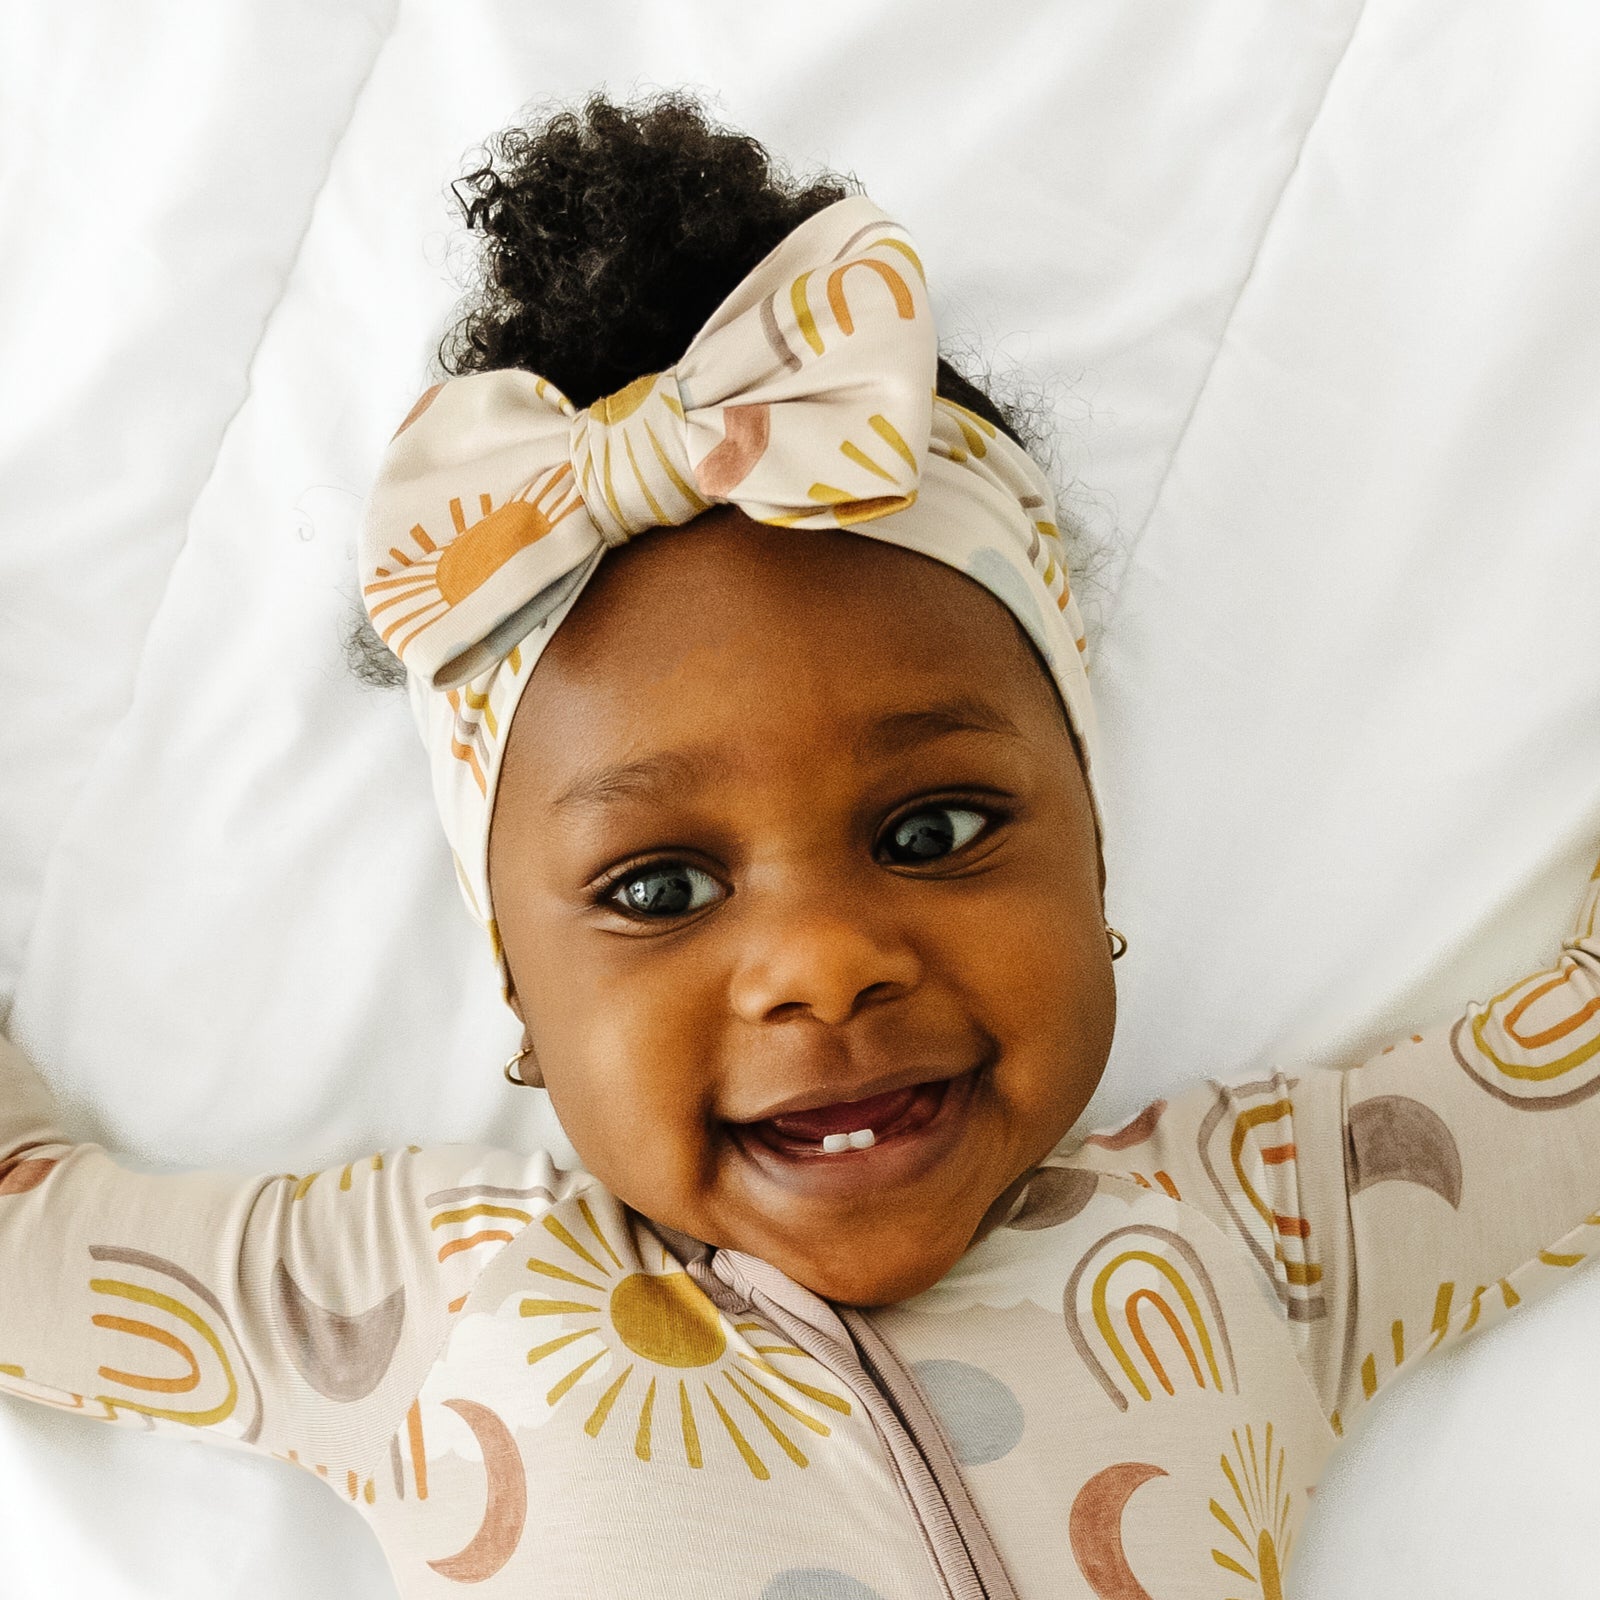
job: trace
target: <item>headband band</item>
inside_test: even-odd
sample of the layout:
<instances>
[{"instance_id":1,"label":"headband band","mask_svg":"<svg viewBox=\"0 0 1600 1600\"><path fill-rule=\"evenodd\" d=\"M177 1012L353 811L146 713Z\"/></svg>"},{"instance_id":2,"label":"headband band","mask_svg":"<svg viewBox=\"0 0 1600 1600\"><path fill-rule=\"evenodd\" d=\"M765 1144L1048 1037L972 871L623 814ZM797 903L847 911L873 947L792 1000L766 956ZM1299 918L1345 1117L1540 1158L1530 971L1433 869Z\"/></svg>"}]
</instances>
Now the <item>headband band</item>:
<instances>
[{"instance_id":1,"label":"headband band","mask_svg":"<svg viewBox=\"0 0 1600 1600\"><path fill-rule=\"evenodd\" d=\"M921 262L907 235L865 196L850 196L809 217L757 265L715 312L674 367L643 377L580 411L545 379L515 368L465 376L433 387L418 400L385 453L358 540L362 596L375 628L406 667L413 708L432 764L435 796L468 904L499 947L487 881L488 834L506 731L537 657L607 550L652 527L682 524L718 503L734 503L755 521L782 527L849 529L941 560L991 590L1029 634L1057 685L1092 781L1095 736L1078 609L1071 593L1048 480L1028 455L984 419L934 394L937 341Z\"/></svg>"}]
</instances>

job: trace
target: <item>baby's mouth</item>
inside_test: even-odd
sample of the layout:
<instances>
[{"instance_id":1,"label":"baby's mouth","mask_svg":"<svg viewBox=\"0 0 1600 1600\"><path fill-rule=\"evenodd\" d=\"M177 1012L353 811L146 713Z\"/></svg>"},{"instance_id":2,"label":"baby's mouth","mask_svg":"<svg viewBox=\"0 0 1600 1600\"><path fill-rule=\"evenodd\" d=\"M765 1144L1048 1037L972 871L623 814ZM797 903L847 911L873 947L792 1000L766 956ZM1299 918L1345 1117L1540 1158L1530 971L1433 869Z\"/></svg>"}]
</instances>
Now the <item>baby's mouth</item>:
<instances>
[{"instance_id":1,"label":"baby's mouth","mask_svg":"<svg viewBox=\"0 0 1600 1600\"><path fill-rule=\"evenodd\" d=\"M838 1102L737 1125L740 1133L753 1138L780 1155L798 1159L846 1160L881 1144L914 1136L934 1120L942 1110L952 1079L933 1080L855 1100Z\"/></svg>"}]
</instances>

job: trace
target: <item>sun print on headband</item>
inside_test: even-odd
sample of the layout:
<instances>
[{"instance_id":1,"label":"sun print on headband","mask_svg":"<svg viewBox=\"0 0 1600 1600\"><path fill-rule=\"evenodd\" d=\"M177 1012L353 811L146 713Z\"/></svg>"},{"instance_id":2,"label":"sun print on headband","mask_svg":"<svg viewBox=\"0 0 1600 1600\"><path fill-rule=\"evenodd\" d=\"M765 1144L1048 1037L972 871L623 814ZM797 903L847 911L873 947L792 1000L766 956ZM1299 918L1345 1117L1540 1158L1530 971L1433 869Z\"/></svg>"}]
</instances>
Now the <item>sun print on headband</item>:
<instances>
[{"instance_id":1,"label":"sun print on headband","mask_svg":"<svg viewBox=\"0 0 1600 1600\"><path fill-rule=\"evenodd\" d=\"M479 520L468 524L461 496L451 497L448 508L456 535L443 549L420 522L410 528L411 554L395 546L388 551L394 565L377 567L374 579L363 587L370 615L385 644L401 659L413 638L475 592L518 553L543 538L583 505L570 462L563 462L524 483L501 507L494 507L490 493L478 494Z\"/></svg>"}]
</instances>

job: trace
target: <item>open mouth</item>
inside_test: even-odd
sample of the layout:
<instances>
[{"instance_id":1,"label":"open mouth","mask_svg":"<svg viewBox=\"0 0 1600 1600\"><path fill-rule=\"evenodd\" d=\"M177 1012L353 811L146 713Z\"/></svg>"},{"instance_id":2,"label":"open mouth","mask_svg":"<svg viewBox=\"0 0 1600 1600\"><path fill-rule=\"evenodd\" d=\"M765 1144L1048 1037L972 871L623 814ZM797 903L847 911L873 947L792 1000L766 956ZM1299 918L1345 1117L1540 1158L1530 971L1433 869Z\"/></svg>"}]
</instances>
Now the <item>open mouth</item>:
<instances>
[{"instance_id":1,"label":"open mouth","mask_svg":"<svg viewBox=\"0 0 1600 1600\"><path fill-rule=\"evenodd\" d=\"M939 1115L952 1081L944 1078L852 1101L844 1101L742 1125L744 1131L781 1155L804 1159L819 1159L868 1150L881 1143L918 1133Z\"/></svg>"},{"instance_id":2,"label":"open mouth","mask_svg":"<svg viewBox=\"0 0 1600 1600\"><path fill-rule=\"evenodd\" d=\"M952 1154L965 1133L978 1067L953 1077L934 1079L862 1098L794 1111L751 1122L724 1124L734 1143L770 1180L798 1193L837 1194L914 1180Z\"/></svg>"}]
</instances>

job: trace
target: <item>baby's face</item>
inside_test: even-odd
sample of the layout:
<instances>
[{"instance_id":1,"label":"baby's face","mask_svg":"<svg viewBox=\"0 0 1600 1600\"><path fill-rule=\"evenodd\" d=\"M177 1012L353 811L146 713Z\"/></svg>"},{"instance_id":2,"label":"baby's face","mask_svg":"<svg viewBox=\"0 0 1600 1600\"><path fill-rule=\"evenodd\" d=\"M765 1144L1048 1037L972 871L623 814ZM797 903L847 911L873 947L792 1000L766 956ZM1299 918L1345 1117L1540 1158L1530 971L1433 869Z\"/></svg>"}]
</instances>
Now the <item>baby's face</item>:
<instances>
[{"instance_id":1,"label":"baby's face","mask_svg":"<svg viewBox=\"0 0 1600 1600\"><path fill-rule=\"evenodd\" d=\"M1066 1133L1099 1079L1111 1042L1114 1006L1096 837L1084 779L1054 691L1006 610L975 583L932 560L855 534L775 531L722 508L680 529L659 530L609 555L537 663L509 736L491 840L490 884L517 1001L557 1113L590 1172L640 1213L712 1244L754 1252L825 1297L866 1306L902 1300L937 1281L968 1246L992 1202Z\"/></svg>"}]
</instances>

